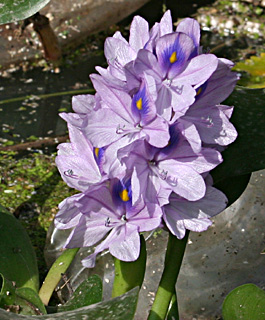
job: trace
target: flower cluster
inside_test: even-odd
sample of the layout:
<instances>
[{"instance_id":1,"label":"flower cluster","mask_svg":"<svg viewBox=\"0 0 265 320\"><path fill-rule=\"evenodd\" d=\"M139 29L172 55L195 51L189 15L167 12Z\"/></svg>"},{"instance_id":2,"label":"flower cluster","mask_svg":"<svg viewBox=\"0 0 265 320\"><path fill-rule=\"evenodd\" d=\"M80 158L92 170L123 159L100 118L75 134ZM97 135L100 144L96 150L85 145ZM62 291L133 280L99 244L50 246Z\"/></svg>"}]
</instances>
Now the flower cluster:
<instances>
[{"instance_id":1,"label":"flower cluster","mask_svg":"<svg viewBox=\"0 0 265 320\"><path fill-rule=\"evenodd\" d=\"M180 239L184 237L186 229L199 232L206 230L211 224L210 218L223 210L226 206L227 200L224 194L212 187L213 183L209 172L223 161L219 151L235 140L237 132L229 120L233 108L220 104L232 92L238 77L230 70L232 65L229 60L221 59L210 53L203 53L199 45L200 37L200 26L195 20L188 18L181 21L174 32L169 10L150 30L148 24L143 18L136 16L131 23L129 42L118 32L105 41L105 54L108 64L107 70L97 66L98 73L90 76L96 91L96 95L81 95L73 97L73 113L62 113L61 117L68 122L70 142L59 145L56 163L64 181L70 186L82 192L64 200L59 206L59 211L55 219L56 228L73 228L65 246L71 248L97 245L93 254L83 260L83 266L94 267L96 255L107 248L114 257L124 261L133 261L138 258L140 249L139 233L163 226Z\"/></svg>"}]
</instances>

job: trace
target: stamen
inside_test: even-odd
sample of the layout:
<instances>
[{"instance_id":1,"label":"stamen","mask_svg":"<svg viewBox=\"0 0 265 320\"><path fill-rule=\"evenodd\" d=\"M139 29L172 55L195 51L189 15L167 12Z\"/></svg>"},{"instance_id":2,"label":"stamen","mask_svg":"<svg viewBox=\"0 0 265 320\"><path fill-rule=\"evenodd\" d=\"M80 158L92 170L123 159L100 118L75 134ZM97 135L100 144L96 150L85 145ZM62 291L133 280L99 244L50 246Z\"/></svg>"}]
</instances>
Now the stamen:
<instances>
[{"instance_id":1,"label":"stamen","mask_svg":"<svg viewBox=\"0 0 265 320\"><path fill-rule=\"evenodd\" d=\"M142 98L140 97L136 102L136 106L138 110L142 110Z\"/></svg>"},{"instance_id":2,"label":"stamen","mask_svg":"<svg viewBox=\"0 0 265 320\"><path fill-rule=\"evenodd\" d=\"M171 55L169 59L171 64L172 64L177 61L177 54L175 50Z\"/></svg>"},{"instance_id":3,"label":"stamen","mask_svg":"<svg viewBox=\"0 0 265 320\"><path fill-rule=\"evenodd\" d=\"M160 177L162 180L166 180L167 178L168 171L162 170L161 174L160 172Z\"/></svg>"},{"instance_id":4,"label":"stamen","mask_svg":"<svg viewBox=\"0 0 265 320\"><path fill-rule=\"evenodd\" d=\"M105 227L109 227L110 223L110 219L108 216L107 219L105 221Z\"/></svg>"},{"instance_id":5,"label":"stamen","mask_svg":"<svg viewBox=\"0 0 265 320\"><path fill-rule=\"evenodd\" d=\"M77 180L78 176L76 175L75 175L72 169L67 169L69 170L64 171L64 175L71 178L76 178Z\"/></svg>"},{"instance_id":6,"label":"stamen","mask_svg":"<svg viewBox=\"0 0 265 320\"><path fill-rule=\"evenodd\" d=\"M123 222L127 221L125 213L123 216L122 214L121 221L125 221Z\"/></svg>"},{"instance_id":7,"label":"stamen","mask_svg":"<svg viewBox=\"0 0 265 320\"><path fill-rule=\"evenodd\" d=\"M123 189L119 194L120 197L123 202L126 202L130 200L129 194L127 189Z\"/></svg>"}]
</instances>

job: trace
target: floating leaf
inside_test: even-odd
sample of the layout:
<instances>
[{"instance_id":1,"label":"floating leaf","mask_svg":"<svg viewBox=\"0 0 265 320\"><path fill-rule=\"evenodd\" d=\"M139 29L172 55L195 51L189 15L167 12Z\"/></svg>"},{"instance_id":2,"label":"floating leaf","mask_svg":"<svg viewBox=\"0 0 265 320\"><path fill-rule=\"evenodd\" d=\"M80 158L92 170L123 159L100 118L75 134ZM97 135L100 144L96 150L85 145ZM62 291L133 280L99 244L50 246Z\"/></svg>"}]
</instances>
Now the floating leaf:
<instances>
[{"instance_id":1,"label":"floating leaf","mask_svg":"<svg viewBox=\"0 0 265 320\"><path fill-rule=\"evenodd\" d=\"M263 89L249 89L241 87L237 87L229 98L224 102L226 104L235 106L231 121L235 126L238 132L238 137L234 143L229 146L222 154L224 160L222 164L212 171L215 183L233 176L237 176L247 174L265 168L265 107L264 103L265 99L265 93Z\"/></svg>"},{"instance_id":2,"label":"floating leaf","mask_svg":"<svg viewBox=\"0 0 265 320\"><path fill-rule=\"evenodd\" d=\"M102 299L102 282L99 276L95 275L93 275L81 283L75 291L73 295L64 305L58 306L58 312L68 311L77 309L86 306L100 302Z\"/></svg>"},{"instance_id":3,"label":"floating leaf","mask_svg":"<svg viewBox=\"0 0 265 320\"><path fill-rule=\"evenodd\" d=\"M5 278L16 283L16 287L27 287L31 288L37 292L39 287L39 279L37 263L35 252L32 246L29 238L26 232L17 219L10 214L7 210L0 206L0 250L1 254L0 265L0 273L2 273Z\"/></svg>"},{"instance_id":4,"label":"floating leaf","mask_svg":"<svg viewBox=\"0 0 265 320\"><path fill-rule=\"evenodd\" d=\"M242 76L238 84L250 88L264 88L265 86L265 53L261 53L260 57L255 56L251 56L250 59L248 59L242 62L238 62L233 69L237 71L244 71L248 73L246 75L242 74Z\"/></svg>"},{"instance_id":5,"label":"floating leaf","mask_svg":"<svg viewBox=\"0 0 265 320\"><path fill-rule=\"evenodd\" d=\"M41 315L36 319L45 320L82 320L86 319L93 320L103 319L112 320L133 320L136 309L137 302L139 289L135 288L121 296L117 297L111 300L102 302L97 304L70 311L49 315ZM31 320L34 318L27 316L23 316L8 312L4 310L0 309L0 320Z\"/></svg>"},{"instance_id":6,"label":"floating leaf","mask_svg":"<svg viewBox=\"0 0 265 320\"><path fill-rule=\"evenodd\" d=\"M246 284L236 288L229 293L225 300L223 304L222 315L224 320L265 320L265 292L255 285L253 284Z\"/></svg>"},{"instance_id":7,"label":"floating leaf","mask_svg":"<svg viewBox=\"0 0 265 320\"><path fill-rule=\"evenodd\" d=\"M50 0L3 0L1 1L0 2L0 24L3 24L16 21L25 19L33 15L41 9L47 4L48 4Z\"/></svg>"}]
</instances>

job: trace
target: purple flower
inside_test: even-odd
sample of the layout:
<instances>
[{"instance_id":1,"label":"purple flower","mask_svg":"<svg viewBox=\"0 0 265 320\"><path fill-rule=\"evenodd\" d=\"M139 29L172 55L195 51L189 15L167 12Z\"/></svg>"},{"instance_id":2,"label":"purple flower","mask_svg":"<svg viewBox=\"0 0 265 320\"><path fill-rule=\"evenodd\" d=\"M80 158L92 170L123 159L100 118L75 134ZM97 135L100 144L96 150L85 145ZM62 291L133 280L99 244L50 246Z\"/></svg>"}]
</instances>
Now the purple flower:
<instances>
[{"instance_id":1,"label":"purple flower","mask_svg":"<svg viewBox=\"0 0 265 320\"><path fill-rule=\"evenodd\" d=\"M68 123L69 135L72 143L63 143L58 146L58 154L56 158L56 164L63 179L69 186L83 192L87 191L90 186L100 183L106 179L102 168L102 164L104 159L104 150L98 148L94 148L82 131L73 126Z\"/></svg>"},{"instance_id":2,"label":"purple flower","mask_svg":"<svg viewBox=\"0 0 265 320\"><path fill-rule=\"evenodd\" d=\"M111 181L110 186L104 185L83 195L76 195L72 197L60 204L60 210L55 220L55 225L65 229L69 224L68 219L61 220L67 211L68 216L74 213L76 218L75 223L70 226L74 228L67 240L65 247L71 248L78 247L86 247L96 245L100 240L104 239L100 244L96 246L94 253L82 261L83 265L87 267L93 267L95 264L96 255L103 250L109 249L110 253L117 258L124 261L133 261L138 258L140 250L140 243L139 232L154 230L161 224L162 209L157 205L148 203L140 202L136 206L132 206L131 201L131 192L130 181L120 181L116 179ZM64 226L62 222L66 222Z\"/></svg>"},{"instance_id":3,"label":"purple flower","mask_svg":"<svg viewBox=\"0 0 265 320\"><path fill-rule=\"evenodd\" d=\"M89 114L87 121L87 125L85 129L85 133L95 147L105 147L119 140L119 147L127 145L138 139L146 139L152 146L162 147L167 145L169 138L168 123L156 113L156 107L152 97L144 80L139 89L132 98L127 93L117 89L109 87L99 76L94 75L92 79L95 87L101 97L101 109Z\"/></svg>"},{"instance_id":4,"label":"purple flower","mask_svg":"<svg viewBox=\"0 0 265 320\"><path fill-rule=\"evenodd\" d=\"M170 127L171 138L167 147L163 148L156 148L152 147L143 141L134 142L131 146L121 149L118 154L128 169L132 170L132 187L134 191L133 198L133 203L136 203L141 196L142 196L150 202L158 203L162 206L168 203L168 198L173 191L182 197L191 201L195 201L203 197L205 193L205 182L201 175L203 173L208 172L218 165L222 160L220 153L214 149L206 148L202 148L200 152L195 153L179 131L176 125Z\"/></svg>"},{"instance_id":5,"label":"purple flower","mask_svg":"<svg viewBox=\"0 0 265 320\"><path fill-rule=\"evenodd\" d=\"M163 219L170 232L176 236L181 240L185 235L186 229L197 232L201 232L206 230L213 222L209 219L212 217L223 211L226 207L227 203L227 198L223 193L216 189L210 186L207 186L205 196L197 201L189 201L173 193L170 197L170 203L164 207L164 212Z\"/></svg>"}]
</instances>

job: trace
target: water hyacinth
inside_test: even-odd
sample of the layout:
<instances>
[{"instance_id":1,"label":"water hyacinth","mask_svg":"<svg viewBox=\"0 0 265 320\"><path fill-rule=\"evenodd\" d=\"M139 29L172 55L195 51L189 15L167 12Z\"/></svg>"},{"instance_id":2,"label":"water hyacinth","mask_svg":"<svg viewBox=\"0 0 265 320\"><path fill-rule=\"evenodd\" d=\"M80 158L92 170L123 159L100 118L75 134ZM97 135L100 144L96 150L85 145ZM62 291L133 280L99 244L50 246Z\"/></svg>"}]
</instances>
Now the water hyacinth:
<instances>
[{"instance_id":1,"label":"water hyacinth","mask_svg":"<svg viewBox=\"0 0 265 320\"><path fill-rule=\"evenodd\" d=\"M96 245L94 253L82 261L85 267L94 267L97 253L107 249L115 257L124 261L133 261L138 258L140 250L139 233L162 226L179 239L184 238L186 230L200 232L206 230L211 224L210 218L222 211L226 206L227 200L225 195L213 187L209 172L223 161L220 151L236 139L237 134L235 129L229 121L233 108L220 104L231 94L238 77L231 71L232 63L225 59L221 59L210 53L203 53L200 44L200 26L195 20L188 18L180 22L174 32L172 25L171 13L167 11L159 22L150 29L147 22L141 17L135 17L131 23L129 42L118 32L105 41L105 54L108 64L106 69L97 66L98 73L90 76L96 91L95 95L81 95L73 98L74 113L61 114L62 118L67 121L70 135L70 143L60 144L56 162L62 177L69 186L78 189L81 193L64 200L60 205L55 221L56 228L64 229L73 228L65 246L70 248Z\"/></svg>"}]
</instances>

